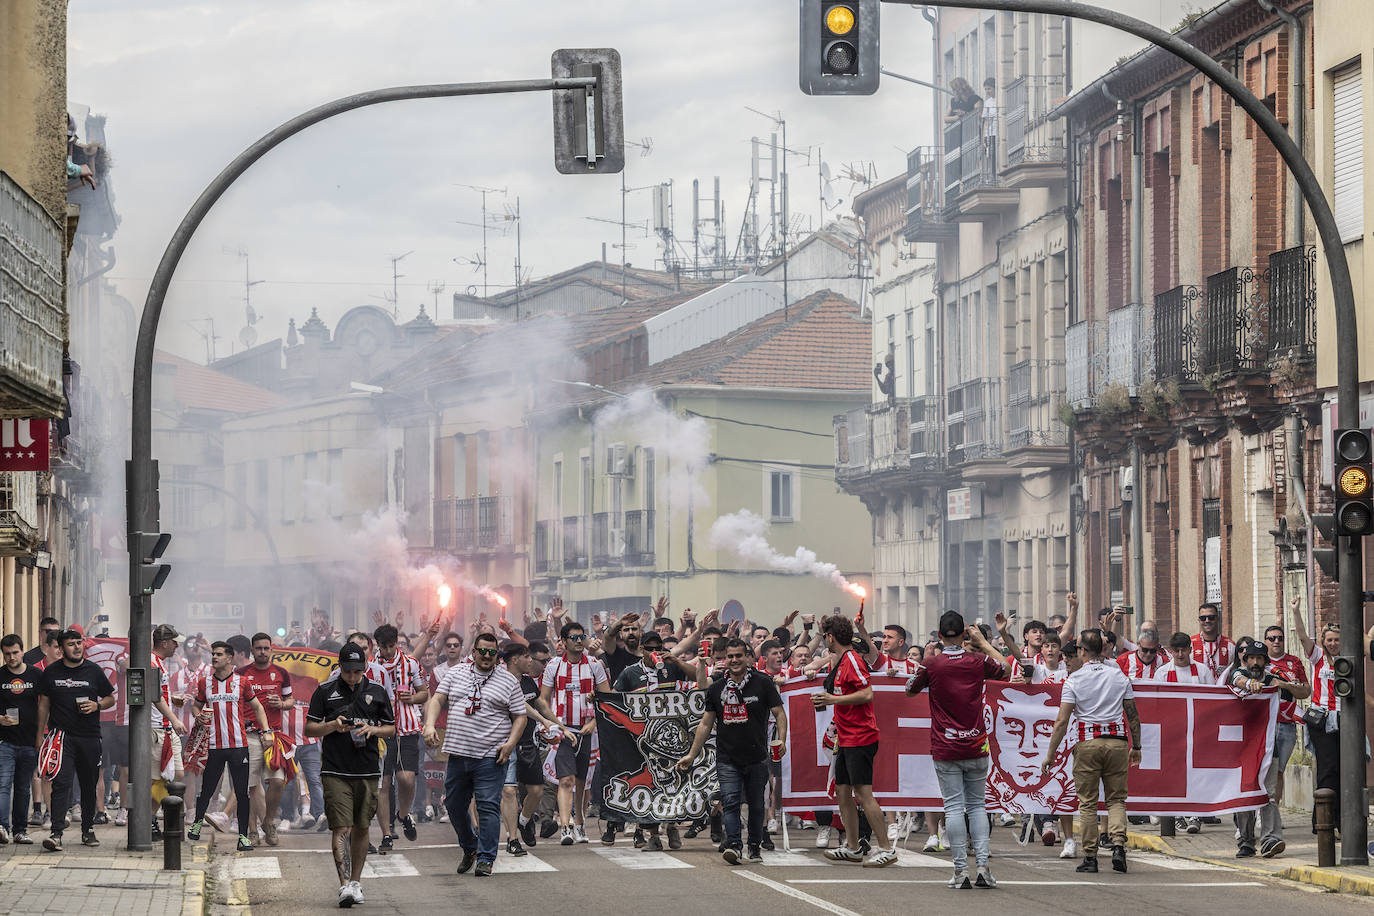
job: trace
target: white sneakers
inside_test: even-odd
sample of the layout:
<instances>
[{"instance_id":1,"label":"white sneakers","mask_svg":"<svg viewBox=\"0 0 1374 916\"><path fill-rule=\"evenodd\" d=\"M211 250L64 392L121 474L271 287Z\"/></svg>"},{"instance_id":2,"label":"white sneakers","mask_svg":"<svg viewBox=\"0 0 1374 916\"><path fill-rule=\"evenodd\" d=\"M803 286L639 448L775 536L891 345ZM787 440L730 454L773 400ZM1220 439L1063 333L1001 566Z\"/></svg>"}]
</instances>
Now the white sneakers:
<instances>
[{"instance_id":1,"label":"white sneakers","mask_svg":"<svg viewBox=\"0 0 1374 916\"><path fill-rule=\"evenodd\" d=\"M968 875L967 871L955 871L950 880L947 882L947 886L952 889L972 889L972 883Z\"/></svg>"},{"instance_id":2,"label":"white sneakers","mask_svg":"<svg viewBox=\"0 0 1374 916\"><path fill-rule=\"evenodd\" d=\"M210 824L218 831L224 833L231 832L230 827L230 820L223 812L214 812L206 815L205 820ZM119 823L118 816L116 822Z\"/></svg>"},{"instance_id":3,"label":"white sneakers","mask_svg":"<svg viewBox=\"0 0 1374 916\"><path fill-rule=\"evenodd\" d=\"M999 825L1002 827L1008 827L1012 826L1016 823L1016 819L1014 815L1007 813L1003 813L999 815Z\"/></svg>"},{"instance_id":4,"label":"white sneakers","mask_svg":"<svg viewBox=\"0 0 1374 916\"><path fill-rule=\"evenodd\" d=\"M1072 837L1067 837L1064 842L1063 848L1059 854L1059 858L1064 859L1072 859L1077 857L1078 851L1076 840Z\"/></svg>"},{"instance_id":5,"label":"white sneakers","mask_svg":"<svg viewBox=\"0 0 1374 916\"><path fill-rule=\"evenodd\" d=\"M574 836L577 843L581 844L585 844L589 843L589 838L586 832L584 825L574 825Z\"/></svg>"},{"instance_id":6,"label":"white sneakers","mask_svg":"<svg viewBox=\"0 0 1374 916\"><path fill-rule=\"evenodd\" d=\"M127 825L127 820L128 814L126 808L119 808L113 821L114 825L122 827Z\"/></svg>"},{"instance_id":7,"label":"white sneakers","mask_svg":"<svg viewBox=\"0 0 1374 916\"><path fill-rule=\"evenodd\" d=\"M891 848L877 850L872 853L869 858L863 861L863 867L881 868L894 864L899 860L895 849Z\"/></svg>"},{"instance_id":8,"label":"white sneakers","mask_svg":"<svg viewBox=\"0 0 1374 916\"><path fill-rule=\"evenodd\" d=\"M341 908L348 908L356 904L361 904L365 902L364 896L359 882L355 881L350 881L340 887L338 899L338 906Z\"/></svg>"},{"instance_id":9,"label":"white sneakers","mask_svg":"<svg viewBox=\"0 0 1374 916\"><path fill-rule=\"evenodd\" d=\"M766 829L770 833L776 833L778 830L778 819L775 817L768 820Z\"/></svg>"},{"instance_id":10,"label":"white sneakers","mask_svg":"<svg viewBox=\"0 0 1374 916\"><path fill-rule=\"evenodd\" d=\"M825 857L831 861L844 862L862 863L864 860L863 854L858 850L850 849L846 844L830 850L825 853ZM895 860L895 852L893 855Z\"/></svg>"},{"instance_id":11,"label":"white sneakers","mask_svg":"<svg viewBox=\"0 0 1374 916\"><path fill-rule=\"evenodd\" d=\"M923 847L923 852L930 852L939 851L941 847L940 839L937 834L932 833L928 838Z\"/></svg>"},{"instance_id":12,"label":"white sneakers","mask_svg":"<svg viewBox=\"0 0 1374 916\"><path fill-rule=\"evenodd\" d=\"M819 849L827 849L831 840L832 828L828 826L820 826L817 831L815 842L815 847Z\"/></svg>"}]
</instances>

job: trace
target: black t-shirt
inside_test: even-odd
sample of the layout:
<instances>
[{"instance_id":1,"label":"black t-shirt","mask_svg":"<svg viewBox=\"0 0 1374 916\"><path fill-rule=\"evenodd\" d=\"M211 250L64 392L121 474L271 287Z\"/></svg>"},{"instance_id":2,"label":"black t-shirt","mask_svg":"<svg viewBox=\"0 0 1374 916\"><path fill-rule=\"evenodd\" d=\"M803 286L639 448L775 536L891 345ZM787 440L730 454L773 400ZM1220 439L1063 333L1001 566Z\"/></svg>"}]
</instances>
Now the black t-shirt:
<instances>
[{"instance_id":1,"label":"black t-shirt","mask_svg":"<svg viewBox=\"0 0 1374 916\"><path fill-rule=\"evenodd\" d=\"M28 665L21 673L15 674L5 667L0 667L0 715L9 715L8 710L19 710L19 726L0 726L0 742L20 746L33 747L36 743L38 683L43 672Z\"/></svg>"},{"instance_id":2,"label":"black t-shirt","mask_svg":"<svg viewBox=\"0 0 1374 916\"><path fill-rule=\"evenodd\" d=\"M101 668L92 662L83 659L79 665L71 667L62 659L45 668L39 681L39 693L50 698L48 727L61 730L75 737L100 737L100 710L85 715L77 710L77 701L82 698L96 701L114 693L113 687Z\"/></svg>"},{"instance_id":3,"label":"black t-shirt","mask_svg":"<svg viewBox=\"0 0 1374 916\"><path fill-rule=\"evenodd\" d=\"M622 671L632 665L636 664L641 660L641 656L632 654L622 647L617 647L614 652L605 653L601 660L607 669L609 681L614 684Z\"/></svg>"},{"instance_id":4,"label":"black t-shirt","mask_svg":"<svg viewBox=\"0 0 1374 916\"><path fill-rule=\"evenodd\" d=\"M713 682L706 690L706 707L716 715L716 753L739 767L762 762L769 757L768 743L770 715L772 709L782 705L780 695L772 679L751 669L737 697L726 697L728 679L722 678Z\"/></svg>"},{"instance_id":5,"label":"black t-shirt","mask_svg":"<svg viewBox=\"0 0 1374 916\"><path fill-rule=\"evenodd\" d=\"M394 726L394 714L386 689L364 677L356 687L351 687L339 677L318 686L312 695L306 718L315 722L332 721L343 715L371 725ZM333 732L321 738L321 774L350 778L381 777L381 760L377 738L369 738L360 746L355 744L351 732Z\"/></svg>"},{"instance_id":6,"label":"black t-shirt","mask_svg":"<svg viewBox=\"0 0 1374 916\"><path fill-rule=\"evenodd\" d=\"M531 703L539 699L541 692L540 684L530 675L521 675L519 679L522 693L527 704ZM525 729L518 743L528 746L533 746L535 731L539 726L538 722L532 716L528 716Z\"/></svg>"}]
</instances>

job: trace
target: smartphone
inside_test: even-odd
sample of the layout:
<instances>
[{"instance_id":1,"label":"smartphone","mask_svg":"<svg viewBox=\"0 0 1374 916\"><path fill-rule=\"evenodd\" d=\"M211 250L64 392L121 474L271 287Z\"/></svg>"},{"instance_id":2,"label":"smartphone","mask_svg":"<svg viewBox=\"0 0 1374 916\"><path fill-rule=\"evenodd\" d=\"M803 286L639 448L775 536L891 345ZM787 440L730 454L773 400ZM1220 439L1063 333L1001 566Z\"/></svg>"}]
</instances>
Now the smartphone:
<instances>
[{"instance_id":1,"label":"smartphone","mask_svg":"<svg viewBox=\"0 0 1374 916\"><path fill-rule=\"evenodd\" d=\"M1023 663L1020 666L1021 675L1024 677L1032 677L1034 673L1034 669L1032 665Z\"/></svg>"},{"instance_id":2,"label":"smartphone","mask_svg":"<svg viewBox=\"0 0 1374 916\"><path fill-rule=\"evenodd\" d=\"M109 619L110 619L108 614L101 614L97 616L97 622L104 623L108 623Z\"/></svg>"},{"instance_id":3,"label":"smartphone","mask_svg":"<svg viewBox=\"0 0 1374 916\"><path fill-rule=\"evenodd\" d=\"M1134 611L1132 606L1121 606L1120 609L1123 614L1129 615L1133 615Z\"/></svg>"}]
</instances>

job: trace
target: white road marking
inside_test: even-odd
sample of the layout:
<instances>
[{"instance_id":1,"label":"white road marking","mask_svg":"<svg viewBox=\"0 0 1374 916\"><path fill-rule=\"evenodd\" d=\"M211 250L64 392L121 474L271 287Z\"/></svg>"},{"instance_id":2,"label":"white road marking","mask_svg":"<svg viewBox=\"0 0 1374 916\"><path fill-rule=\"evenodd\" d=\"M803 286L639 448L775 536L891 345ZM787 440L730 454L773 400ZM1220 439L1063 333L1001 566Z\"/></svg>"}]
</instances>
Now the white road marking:
<instances>
[{"instance_id":1,"label":"white road marking","mask_svg":"<svg viewBox=\"0 0 1374 916\"><path fill-rule=\"evenodd\" d=\"M837 916L860 916L856 912L768 878L753 872L745 871L736 871L732 873L768 887L784 895L816 907ZM838 883L851 883L847 881Z\"/></svg>"},{"instance_id":2,"label":"white road marking","mask_svg":"<svg viewBox=\"0 0 1374 916\"><path fill-rule=\"evenodd\" d=\"M361 877L365 879L375 879L399 877L412 877L417 876L421 873L403 854L393 853L386 856L369 857L364 864Z\"/></svg>"},{"instance_id":3,"label":"white road marking","mask_svg":"<svg viewBox=\"0 0 1374 916\"><path fill-rule=\"evenodd\" d=\"M1191 871L1232 871L1223 866L1149 852L1133 852L1128 853L1128 864L1133 865L1139 863L1143 863L1170 870Z\"/></svg>"},{"instance_id":4,"label":"white road marking","mask_svg":"<svg viewBox=\"0 0 1374 916\"><path fill-rule=\"evenodd\" d=\"M832 863L820 856L811 856L800 850L784 851L775 851L761 850L764 866L783 867L795 867L799 866L820 867L829 867Z\"/></svg>"},{"instance_id":5,"label":"white road marking","mask_svg":"<svg viewBox=\"0 0 1374 916\"><path fill-rule=\"evenodd\" d=\"M555 867L533 855L533 853L522 857L514 857L507 855L498 855L493 867L493 875L544 872L553 872L558 871Z\"/></svg>"},{"instance_id":6,"label":"white road marking","mask_svg":"<svg viewBox=\"0 0 1374 916\"><path fill-rule=\"evenodd\" d=\"M234 858L226 863L227 876L231 879L281 879L281 872L279 862L275 855L249 858Z\"/></svg>"},{"instance_id":7,"label":"white road marking","mask_svg":"<svg viewBox=\"0 0 1374 916\"><path fill-rule=\"evenodd\" d=\"M897 851L898 859L897 863L898 867L913 868L935 868L952 869L951 861L899 848Z\"/></svg>"},{"instance_id":8,"label":"white road marking","mask_svg":"<svg viewBox=\"0 0 1374 916\"><path fill-rule=\"evenodd\" d=\"M653 852L643 852L630 849L608 848L603 847L592 850L597 854L620 867L637 870L652 869L687 869L695 867L690 864L679 860L665 853Z\"/></svg>"},{"instance_id":9,"label":"white road marking","mask_svg":"<svg viewBox=\"0 0 1374 916\"><path fill-rule=\"evenodd\" d=\"M947 883L947 879L898 879L852 878L850 879L789 879L788 884L800 885L885 884L942 885ZM1083 886L1088 887L1123 887L1120 881L1038 881L998 879L998 886L1065 887ZM1267 886L1261 881L1242 881L1240 882L1169 882L1165 887L1172 888L1251 887ZM743 876L757 879L757 876L739 872Z\"/></svg>"}]
</instances>

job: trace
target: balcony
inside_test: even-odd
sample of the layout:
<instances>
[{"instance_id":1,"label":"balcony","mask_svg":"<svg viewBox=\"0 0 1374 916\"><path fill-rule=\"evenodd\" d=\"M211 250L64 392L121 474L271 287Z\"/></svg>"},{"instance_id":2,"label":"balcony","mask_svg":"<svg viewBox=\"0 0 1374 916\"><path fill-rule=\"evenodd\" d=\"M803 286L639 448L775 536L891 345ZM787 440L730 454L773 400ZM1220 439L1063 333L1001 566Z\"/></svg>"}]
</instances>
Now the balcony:
<instances>
[{"instance_id":1,"label":"balcony","mask_svg":"<svg viewBox=\"0 0 1374 916\"><path fill-rule=\"evenodd\" d=\"M1180 385L1194 383L1198 380L1196 349L1196 337L1200 308L1200 292L1196 286L1182 285L1155 296L1153 315L1154 337L1153 343L1155 380L1161 384L1170 382Z\"/></svg>"},{"instance_id":2,"label":"balcony","mask_svg":"<svg viewBox=\"0 0 1374 916\"><path fill-rule=\"evenodd\" d=\"M926 475L939 475L942 469L940 458L940 431L934 398L901 398L890 404L885 401L837 415L833 419L836 442L836 478L840 484L875 485L902 487L924 483Z\"/></svg>"},{"instance_id":3,"label":"balcony","mask_svg":"<svg viewBox=\"0 0 1374 916\"><path fill-rule=\"evenodd\" d=\"M906 226L904 237L908 242L949 242L958 240L958 226L944 220L942 188L940 176L940 153L938 148L928 146L915 148L908 155Z\"/></svg>"},{"instance_id":4,"label":"balcony","mask_svg":"<svg viewBox=\"0 0 1374 916\"><path fill-rule=\"evenodd\" d=\"M1015 475L1004 459L1002 385L1002 379L984 378L970 380L951 386L948 391L946 424L948 466L959 471L961 478L966 481L995 479Z\"/></svg>"},{"instance_id":5,"label":"balcony","mask_svg":"<svg viewBox=\"0 0 1374 916\"><path fill-rule=\"evenodd\" d=\"M444 499L434 501L434 547L460 554L476 551L511 547L514 541L513 498L508 496L491 496L459 499Z\"/></svg>"},{"instance_id":6,"label":"balcony","mask_svg":"<svg viewBox=\"0 0 1374 916\"><path fill-rule=\"evenodd\" d=\"M0 472L0 556L20 556L29 555L39 548L38 499L37 472Z\"/></svg>"},{"instance_id":7,"label":"balcony","mask_svg":"<svg viewBox=\"0 0 1374 916\"><path fill-rule=\"evenodd\" d=\"M1149 335L1148 316L1144 305L1136 303L1127 305L1108 312L1107 321L1106 358L1100 370L1103 383L1123 386L1131 396L1135 396L1140 385L1147 376L1148 369Z\"/></svg>"},{"instance_id":8,"label":"balcony","mask_svg":"<svg viewBox=\"0 0 1374 916\"><path fill-rule=\"evenodd\" d=\"M63 254L65 230L8 175L0 171L0 416L60 419L63 408L62 363L64 317Z\"/></svg>"},{"instance_id":9,"label":"balcony","mask_svg":"<svg viewBox=\"0 0 1374 916\"><path fill-rule=\"evenodd\" d=\"M1263 277L1248 267L1233 267L1208 277L1202 304L1198 353L1198 371L1202 377L1223 378L1260 369L1267 354L1267 332L1268 314L1261 299L1259 291Z\"/></svg>"},{"instance_id":10,"label":"balcony","mask_svg":"<svg viewBox=\"0 0 1374 916\"><path fill-rule=\"evenodd\" d=\"M1057 417L1057 393L1064 390L1065 362L1057 360L1023 360L1010 367L1007 388L1006 437L1005 455L1010 466L1020 468L1057 466L1068 463L1067 428Z\"/></svg>"},{"instance_id":11,"label":"balcony","mask_svg":"<svg viewBox=\"0 0 1374 916\"><path fill-rule=\"evenodd\" d=\"M984 138L981 112L972 112L944 128L943 163L944 217L947 222L974 221L1015 208L1019 201L1019 191L1003 186L998 173L996 138Z\"/></svg>"},{"instance_id":12,"label":"balcony","mask_svg":"<svg viewBox=\"0 0 1374 916\"><path fill-rule=\"evenodd\" d=\"M1100 321L1082 321L1067 327L1065 333L1066 371L1065 400L1075 410L1084 410L1089 408L1100 384L1101 373L1096 362L1107 353L1106 324Z\"/></svg>"},{"instance_id":13,"label":"balcony","mask_svg":"<svg viewBox=\"0 0 1374 916\"><path fill-rule=\"evenodd\" d=\"M1315 358L1316 328L1316 296L1315 273L1316 249L1312 246L1298 246L1270 255L1268 265L1270 356L1271 361L1286 358L1309 363Z\"/></svg>"},{"instance_id":14,"label":"balcony","mask_svg":"<svg viewBox=\"0 0 1374 916\"><path fill-rule=\"evenodd\" d=\"M624 512L624 549L621 562L625 566L652 566L655 562L655 553L654 530L655 514L654 510L643 509Z\"/></svg>"},{"instance_id":15,"label":"balcony","mask_svg":"<svg viewBox=\"0 0 1374 916\"><path fill-rule=\"evenodd\" d=\"M1067 180L1066 165L1066 147L1062 119L1048 117L1049 113L1064 94L1064 80L1062 76L1040 76L1024 76L1009 84L1004 95L1003 135L1006 149L1006 164L1002 171L1003 182L1010 188L1060 186Z\"/></svg>"},{"instance_id":16,"label":"balcony","mask_svg":"<svg viewBox=\"0 0 1374 916\"><path fill-rule=\"evenodd\" d=\"M618 545L623 552L623 530L618 532L620 536L620 545L613 544L613 538L611 522L611 514L606 512L598 512L591 515L591 567L605 567L611 564L611 559L614 555L618 563L619 553L615 549Z\"/></svg>"},{"instance_id":17,"label":"balcony","mask_svg":"<svg viewBox=\"0 0 1374 916\"><path fill-rule=\"evenodd\" d=\"M587 540L587 529L586 520L580 516L564 517L562 524L562 567L565 571L584 570L588 568Z\"/></svg>"}]
</instances>

